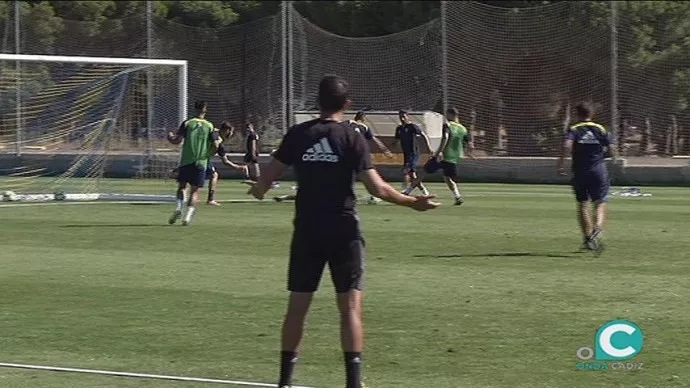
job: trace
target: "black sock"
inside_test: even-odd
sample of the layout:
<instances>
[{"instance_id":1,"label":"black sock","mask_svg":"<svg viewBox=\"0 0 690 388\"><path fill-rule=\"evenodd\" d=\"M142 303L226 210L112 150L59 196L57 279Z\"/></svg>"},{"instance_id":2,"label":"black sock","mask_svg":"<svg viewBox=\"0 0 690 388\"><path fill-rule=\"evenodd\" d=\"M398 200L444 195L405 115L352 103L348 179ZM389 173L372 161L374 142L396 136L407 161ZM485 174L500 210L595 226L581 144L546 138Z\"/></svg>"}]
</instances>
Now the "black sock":
<instances>
[{"instance_id":1,"label":"black sock","mask_svg":"<svg viewBox=\"0 0 690 388\"><path fill-rule=\"evenodd\" d=\"M210 202L214 200L215 192L215 190L209 190L208 195L208 202Z\"/></svg>"},{"instance_id":2,"label":"black sock","mask_svg":"<svg viewBox=\"0 0 690 388\"><path fill-rule=\"evenodd\" d=\"M278 387L289 386L292 384L292 377L295 365L297 361L297 352L291 351L282 351L281 354L280 381L279 379Z\"/></svg>"},{"instance_id":3,"label":"black sock","mask_svg":"<svg viewBox=\"0 0 690 388\"><path fill-rule=\"evenodd\" d=\"M347 388L361 388L361 352L345 352L344 356L346 367Z\"/></svg>"}]
</instances>

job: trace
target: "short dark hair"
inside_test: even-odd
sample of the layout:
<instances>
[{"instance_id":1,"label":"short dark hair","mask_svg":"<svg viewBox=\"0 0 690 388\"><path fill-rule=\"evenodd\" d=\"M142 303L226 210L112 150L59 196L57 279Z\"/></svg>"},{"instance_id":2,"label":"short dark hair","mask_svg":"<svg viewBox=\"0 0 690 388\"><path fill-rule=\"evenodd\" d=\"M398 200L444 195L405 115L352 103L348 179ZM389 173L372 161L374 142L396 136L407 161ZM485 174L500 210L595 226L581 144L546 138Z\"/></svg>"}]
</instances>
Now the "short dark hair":
<instances>
[{"instance_id":1,"label":"short dark hair","mask_svg":"<svg viewBox=\"0 0 690 388\"><path fill-rule=\"evenodd\" d=\"M196 100L194 104L194 108L198 111L201 111L207 108L207 102L203 100Z\"/></svg>"},{"instance_id":2,"label":"short dark hair","mask_svg":"<svg viewBox=\"0 0 690 388\"><path fill-rule=\"evenodd\" d=\"M400 116L409 114L408 113L408 112L404 110L399 110L398 115Z\"/></svg>"},{"instance_id":3,"label":"short dark hair","mask_svg":"<svg viewBox=\"0 0 690 388\"><path fill-rule=\"evenodd\" d=\"M446 110L446 115L448 116L457 117L455 118L459 117L459 111L458 109L454 107L451 107Z\"/></svg>"},{"instance_id":4,"label":"short dark hair","mask_svg":"<svg viewBox=\"0 0 690 388\"><path fill-rule=\"evenodd\" d=\"M594 108L592 104L588 102L580 102L576 107L576 111L578 116L583 119L590 118L594 115Z\"/></svg>"},{"instance_id":5,"label":"short dark hair","mask_svg":"<svg viewBox=\"0 0 690 388\"><path fill-rule=\"evenodd\" d=\"M363 120L366 116L365 112L363 111L358 111L355 115L354 120L358 121Z\"/></svg>"},{"instance_id":6,"label":"short dark hair","mask_svg":"<svg viewBox=\"0 0 690 388\"><path fill-rule=\"evenodd\" d=\"M319 107L322 111L333 112L342 110L345 106L349 98L349 85L346 80L335 75L327 75L322 78L319 85L318 100Z\"/></svg>"},{"instance_id":7,"label":"short dark hair","mask_svg":"<svg viewBox=\"0 0 690 388\"><path fill-rule=\"evenodd\" d=\"M233 126L227 121L223 121L221 124L219 129L224 130L233 130Z\"/></svg>"}]
</instances>

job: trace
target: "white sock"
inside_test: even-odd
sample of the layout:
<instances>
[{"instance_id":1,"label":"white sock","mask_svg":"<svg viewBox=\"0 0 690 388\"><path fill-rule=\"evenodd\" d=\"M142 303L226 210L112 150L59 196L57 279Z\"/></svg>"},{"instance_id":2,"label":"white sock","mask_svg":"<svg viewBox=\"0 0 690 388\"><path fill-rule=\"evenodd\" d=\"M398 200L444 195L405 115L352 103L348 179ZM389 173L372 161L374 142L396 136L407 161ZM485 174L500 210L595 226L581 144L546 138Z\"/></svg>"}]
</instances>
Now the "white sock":
<instances>
[{"instance_id":1,"label":"white sock","mask_svg":"<svg viewBox=\"0 0 690 388\"><path fill-rule=\"evenodd\" d=\"M185 217L185 221L187 222L191 221L191 219L195 211L195 207L193 206L189 206Z\"/></svg>"},{"instance_id":2,"label":"white sock","mask_svg":"<svg viewBox=\"0 0 690 388\"><path fill-rule=\"evenodd\" d=\"M184 201L183 199L177 199L176 210L177 211L181 211Z\"/></svg>"},{"instance_id":3,"label":"white sock","mask_svg":"<svg viewBox=\"0 0 690 388\"><path fill-rule=\"evenodd\" d=\"M461 198L461 195L458 188L456 187L458 186L456 186L453 191L453 193L456 199Z\"/></svg>"}]
</instances>

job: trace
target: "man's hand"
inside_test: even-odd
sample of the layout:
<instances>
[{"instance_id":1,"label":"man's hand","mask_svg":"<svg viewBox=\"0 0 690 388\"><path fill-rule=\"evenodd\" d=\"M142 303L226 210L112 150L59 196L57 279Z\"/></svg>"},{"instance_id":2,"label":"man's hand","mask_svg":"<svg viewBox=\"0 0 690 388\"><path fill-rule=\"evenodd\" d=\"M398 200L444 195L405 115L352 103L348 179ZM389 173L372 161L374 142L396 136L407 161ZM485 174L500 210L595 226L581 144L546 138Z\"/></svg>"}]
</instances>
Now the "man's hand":
<instances>
[{"instance_id":1,"label":"man's hand","mask_svg":"<svg viewBox=\"0 0 690 388\"><path fill-rule=\"evenodd\" d=\"M559 166L558 171L559 176L563 176L564 177L568 175L566 170L565 167L561 166Z\"/></svg>"},{"instance_id":2,"label":"man's hand","mask_svg":"<svg viewBox=\"0 0 690 388\"><path fill-rule=\"evenodd\" d=\"M410 205L411 208L418 211L424 211L434 209L440 206L442 203L431 201L436 197L433 195L422 195L420 196L415 196L416 201Z\"/></svg>"},{"instance_id":3,"label":"man's hand","mask_svg":"<svg viewBox=\"0 0 690 388\"><path fill-rule=\"evenodd\" d=\"M248 195L252 195L255 199L263 200L265 196L266 195L259 192L257 182L252 182L246 181L242 183L246 183L250 185L250 188L247 193Z\"/></svg>"},{"instance_id":4,"label":"man's hand","mask_svg":"<svg viewBox=\"0 0 690 388\"><path fill-rule=\"evenodd\" d=\"M243 176L248 176L248 166L246 165L237 165L234 167L236 171L242 172L245 175Z\"/></svg>"},{"instance_id":5,"label":"man's hand","mask_svg":"<svg viewBox=\"0 0 690 388\"><path fill-rule=\"evenodd\" d=\"M169 142L175 144L177 141L177 135L173 132L168 132L167 139Z\"/></svg>"},{"instance_id":6,"label":"man's hand","mask_svg":"<svg viewBox=\"0 0 690 388\"><path fill-rule=\"evenodd\" d=\"M388 158L393 158L394 156L394 155L389 149L385 149L383 153L384 153L384 157L385 156Z\"/></svg>"}]
</instances>

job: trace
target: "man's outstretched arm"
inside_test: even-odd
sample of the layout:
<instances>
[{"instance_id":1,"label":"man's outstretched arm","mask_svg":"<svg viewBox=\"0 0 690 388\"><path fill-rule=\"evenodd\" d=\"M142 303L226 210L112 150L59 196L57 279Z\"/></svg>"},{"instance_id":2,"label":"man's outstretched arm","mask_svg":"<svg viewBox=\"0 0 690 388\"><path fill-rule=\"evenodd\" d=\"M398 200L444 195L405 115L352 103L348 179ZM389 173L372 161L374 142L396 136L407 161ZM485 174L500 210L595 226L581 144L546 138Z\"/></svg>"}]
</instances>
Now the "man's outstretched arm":
<instances>
[{"instance_id":1,"label":"man's outstretched arm","mask_svg":"<svg viewBox=\"0 0 690 388\"><path fill-rule=\"evenodd\" d=\"M405 195L401 193L384 181L375 169L367 169L359 173L358 177L363 183L370 194L387 202L402 206L409 207L419 211L423 211L433 209L441 205L439 203L431 201L434 197L432 196L421 196L413 197Z\"/></svg>"},{"instance_id":2,"label":"man's outstretched arm","mask_svg":"<svg viewBox=\"0 0 690 388\"><path fill-rule=\"evenodd\" d=\"M267 192L272 187L272 183L280 177L288 167L288 165L284 164L273 157L264 171L263 170L257 183L253 184L248 193L252 195L256 198L262 200Z\"/></svg>"}]
</instances>

